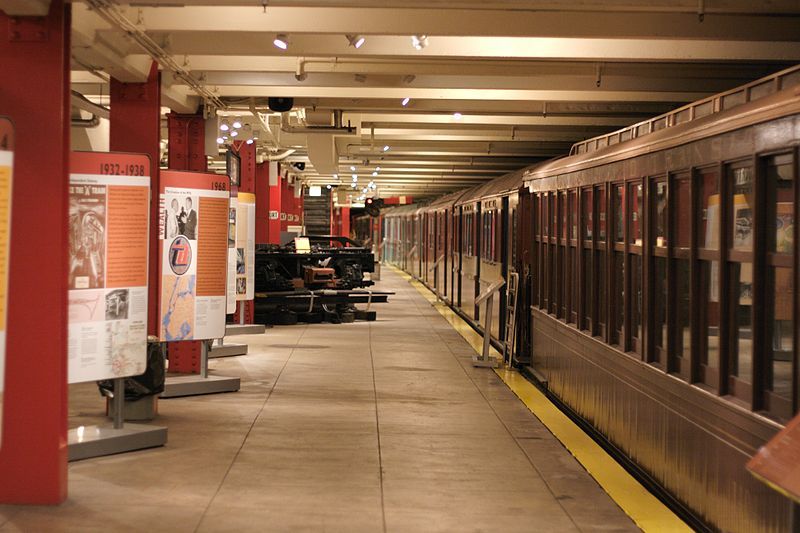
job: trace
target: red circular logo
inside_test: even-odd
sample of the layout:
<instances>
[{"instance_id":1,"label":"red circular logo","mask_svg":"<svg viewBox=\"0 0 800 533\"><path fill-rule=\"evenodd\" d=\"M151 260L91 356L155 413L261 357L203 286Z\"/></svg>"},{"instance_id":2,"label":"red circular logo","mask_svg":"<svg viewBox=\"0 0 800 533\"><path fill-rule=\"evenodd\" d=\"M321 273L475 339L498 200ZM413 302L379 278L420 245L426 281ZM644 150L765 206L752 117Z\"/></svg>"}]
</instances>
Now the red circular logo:
<instances>
[{"instance_id":1,"label":"red circular logo","mask_svg":"<svg viewBox=\"0 0 800 533\"><path fill-rule=\"evenodd\" d=\"M169 262L171 270L177 275L182 275L186 273L191 265L192 257L192 252L189 240L184 235L178 235L172 242L169 249Z\"/></svg>"}]
</instances>

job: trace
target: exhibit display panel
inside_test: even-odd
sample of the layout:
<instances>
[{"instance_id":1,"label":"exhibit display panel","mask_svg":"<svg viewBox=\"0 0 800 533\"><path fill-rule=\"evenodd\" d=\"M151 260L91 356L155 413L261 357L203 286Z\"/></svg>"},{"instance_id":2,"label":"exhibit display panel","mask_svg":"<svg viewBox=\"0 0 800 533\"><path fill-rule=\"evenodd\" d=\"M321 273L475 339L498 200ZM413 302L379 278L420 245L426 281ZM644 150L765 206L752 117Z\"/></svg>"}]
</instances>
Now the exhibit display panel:
<instances>
[{"instance_id":1,"label":"exhibit display panel","mask_svg":"<svg viewBox=\"0 0 800 533\"><path fill-rule=\"evenodd\" d=\"M0 117L0 446L2 446L2 435L3 395L5 380L5 363L6 343L8 280L11 205L13 176L14 148L14 133L13 126L10 120L4 117Z\"/></svg>"},{"instance_id":2,"label":"exhibit display panel","mask_svg":"<svg viewBox=\"0 0 800 533\"><path fill-rule=\"evenodd\" d=\"M143 154L73 152L70 159L69 211L68 336L68 382L75 383L140 375L145 371L147 343L148 263L150 180L150 160Z\"/></svg>"},{"instance_id":3,"label":"exhibit display panel","mask_svg":"<svg viewBox=\"0 0 800 533\"><path fill-rule=\"evenodd\" d=\"M160 173L160 238L162 242L160 264L160 319L159 336L162 341L181 341L214 339L224 336L225 330L227 266L230 208L228 178L216 174L165 170Z\"/></svg>"},{"instance_id":4,"label":"exhibit display panel","mask_svg":"<svg viewBox=\"0 0 800 533\"><path fill-rule=\"evenodd\" d=\"M238 197L236 234L236 299L240 301L254 300L255 265L255 213L256 199L254 194L239 192Z\"/></svg>"},{"instance_id":5,"label":"exhibit display panel","mask_svg":"<svg viewBox=\"0 0 800 533\"><path fill-rule=\"evenodd\" d=\"M237 210L237 196L231 196L230 200L228 234L228 249L227 270L226 313L231 314L235 313L236 309L237 294L236 290L237 270Z\"/></svg>"}]
</instances>

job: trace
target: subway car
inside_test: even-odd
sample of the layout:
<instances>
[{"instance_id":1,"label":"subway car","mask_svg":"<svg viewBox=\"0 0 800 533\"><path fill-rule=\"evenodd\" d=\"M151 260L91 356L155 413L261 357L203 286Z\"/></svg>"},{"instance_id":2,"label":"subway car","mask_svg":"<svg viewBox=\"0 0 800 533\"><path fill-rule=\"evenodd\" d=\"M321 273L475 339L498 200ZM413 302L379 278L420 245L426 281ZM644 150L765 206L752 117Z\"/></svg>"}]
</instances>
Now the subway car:
<instances>
[{"instance_id":1,"label":"subway car","mask_svg":"<svg viewBox=\"0 0 800 533\"><path fill-rule=\"evenodd\" d=\"M744 467L749 458L797 413L800 401L798 258L793 225L798 218L798 145L800 141L800 67L795 67L627 128L574 145L568 156L529 167L479 186L442 197L423 207L409 206L383 211L384 260L417 277L481 333L485 310L475 305L476 298L490 285L515 271L521 275L514 363L697 528L726 531L788 531L797 526L790 500L756 480ZM505 339L505 296L496 298L490 335L496 345Z\"/></svg>"}]
</instances>

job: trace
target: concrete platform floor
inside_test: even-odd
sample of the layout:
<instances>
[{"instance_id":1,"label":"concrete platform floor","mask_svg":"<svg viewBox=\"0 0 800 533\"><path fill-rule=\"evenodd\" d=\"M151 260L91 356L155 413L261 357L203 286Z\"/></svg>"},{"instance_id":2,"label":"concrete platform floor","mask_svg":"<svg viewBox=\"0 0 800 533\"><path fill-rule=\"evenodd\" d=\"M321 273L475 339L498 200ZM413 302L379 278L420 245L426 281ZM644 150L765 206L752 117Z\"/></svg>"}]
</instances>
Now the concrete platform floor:
<instances>
[{"instance_id":1,"label":"concrete platform floor","mask_svg":"<svg viewBox=\"0 0 800 533\"><path fill-rule=\"evenodd\" d=\"M158 423L170 429L167 447L69 464L69 499L59 507L0 506L0 532L33 531L171 531L323 531L328 532L513 531L635 531L635 526L574 459L490 370L471 367L472 349L412 286L387 269L379 288L398 292L387 305L379 305L376 323L302 325L269 329L265 334L231 339L249 344L249 355L211 361L213 372L242 377L242 390L236 393L159 401ZM70 388L70 427L103 421L104 404L93 383Z\"/></svg>"}]
</instances>

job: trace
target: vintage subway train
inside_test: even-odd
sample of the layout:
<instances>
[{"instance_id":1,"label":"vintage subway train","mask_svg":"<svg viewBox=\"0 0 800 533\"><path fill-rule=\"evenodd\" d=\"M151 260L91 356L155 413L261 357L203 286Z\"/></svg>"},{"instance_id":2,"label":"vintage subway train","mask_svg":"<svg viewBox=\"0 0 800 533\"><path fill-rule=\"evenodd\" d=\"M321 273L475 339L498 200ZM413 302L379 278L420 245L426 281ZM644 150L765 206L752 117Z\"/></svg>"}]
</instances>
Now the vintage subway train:
<instances>
[{"instance_id":1,"label":"vintage subway train","mask_svg":"<svg viewBox=\"0 0 800 533\"><path fill-rule=\"evenodd\" d=\"M793 226L798 217L798 146L800 134L800 66L616 132L574 145L569 156L538 164L471 189L450 194L423 206L413 205L384 210L379 220L356 225L381 247L381 258L419 279L481 332L483 309L475 305L476 297L495 281L517 270L521 279L515 364L530 374L560 406L589 429L678 508L707 528L728 531L785 531L791 528L792 502L761 483L745 469L745 462L797 412L800 396L798 358L798 253ZM496 344L504 339L505 296L495 299L491 336Z\"/></svg>"}]
</instances>

